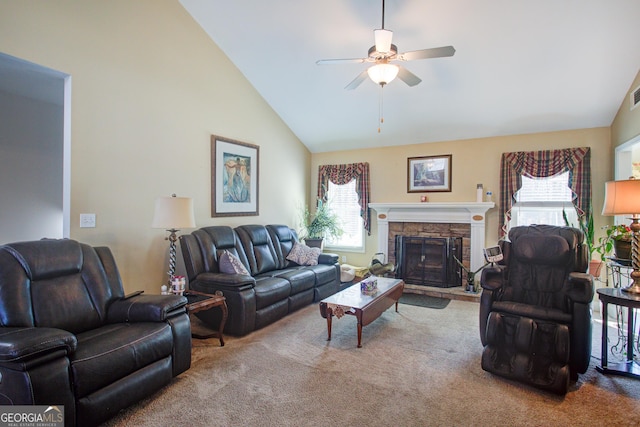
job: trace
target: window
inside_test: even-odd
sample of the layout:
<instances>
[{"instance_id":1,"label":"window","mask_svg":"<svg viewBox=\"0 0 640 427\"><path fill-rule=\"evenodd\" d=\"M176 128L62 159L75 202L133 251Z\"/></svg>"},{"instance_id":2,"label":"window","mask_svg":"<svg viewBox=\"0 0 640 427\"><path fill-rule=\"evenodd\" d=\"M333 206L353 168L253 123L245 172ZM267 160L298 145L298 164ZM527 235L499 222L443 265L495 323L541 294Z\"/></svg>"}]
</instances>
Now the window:
<instances>
[{"instance_id":1,"label":"window","mask_svg":"<svg viewBox=\"0 0 640 427\"><path fill-rule=\"evenodd\" d=\"M345 251L364 251L364 234L363 221L360 215L360 206L358 202L359 197L356 191L356 180L354 179L343 185L338 185L329 181L327 191L327 203L330 209L340 218L343 234L338 238L329 238L325 239L325 247Z\"/></svg>"},{"instance_id":2,"label":"window","mask_svg":"<svg viewBox=\"0 0 640 427\"><path fill-rule=\"evenodd\" d=\"M522 176L522 186L515 194L515 203L512 209L509 227L530 225L534 224L565 225L565 219L563 215L563 211L569 224L576 227L578 223L577 212L572 202L573 193L568 184L569 172L567 171L551 177L537 178Z\"/></svg>"},{"instance_id":3,"label":"window","mask_svg":"<svg viewBox=\"0 0 640 427\"><path fill-rule=\"evenodd\" d=\"M534 180L536 189L541 184L540 179L545 181L559 178L563 173L568 172L567 179L561 178L571 190L571 198L562 198L558 200L550 200L545 196L543 201L526 199L520 201L521 208L525 208L527 202L535 202L541 207L550 207L554 204L573 205L580 218L580 222L569 220L569 224L587 223L592 220L591 191L591 167L590 162L591 152L589 147L578 147L553 150L503 153L501 161L500 204L500 237L506 236L509 227L513 225L511 220L514 204L518 202L516 195L522 185L523 177L528 177ZM563 210L556 205L555 210L561 214ZM538 213L536 217L539 222L542 214ZM537 194L546 194L543 190ZM559 224L565 224L563 219ZM521 222L526 222L523 217Z\"/></svg>"}]
</instances>

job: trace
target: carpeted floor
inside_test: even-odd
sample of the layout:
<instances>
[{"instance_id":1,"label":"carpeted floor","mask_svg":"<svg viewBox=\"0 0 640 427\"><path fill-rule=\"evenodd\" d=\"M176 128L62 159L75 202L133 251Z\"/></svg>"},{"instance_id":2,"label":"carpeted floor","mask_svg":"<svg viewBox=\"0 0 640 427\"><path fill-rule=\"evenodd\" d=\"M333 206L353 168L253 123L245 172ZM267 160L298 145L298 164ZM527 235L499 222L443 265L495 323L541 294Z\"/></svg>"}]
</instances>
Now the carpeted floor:
<instances>
[{"instance_id":1,"label":"carpeted floor","mask_svg":"<svg viewBox=\"0 0 640 427\"><path fill-rule=\"evenodd\" d=\"M404 293L400 299L398 303L410 305L430 308L437 309L442 309L446 307L451 300L446 298L441 298L424 295L420 294L416 294Z\"/></svg>"},{"instance_id":2,"label":"carpeted floor","mask_svg":"<svg viewBox=\"0 0 640 427\"><path fill-rule=\"evenodd\" d=\"M208 426L552 426L637 425L640 418L640 381L623 377L602 375L594 369L599 360L600 324L594 322L594 356L590 367L563 398L494 376L482 370L480 364L482 349L478 333L478 303L452 300L445 309L436 310L400 303L398 314L392 308L363 330L363 348L356 349L356 323L352 315L333 320L332 341L326 341L326 321L320 316L317 304L306 307L267 327L241 338L227 337L225 347L220 347L217 339L194 340L192 368L155 395L127 409L105 425L110 426L158 426L175 425Z\"/></svg>"}]
</instances>

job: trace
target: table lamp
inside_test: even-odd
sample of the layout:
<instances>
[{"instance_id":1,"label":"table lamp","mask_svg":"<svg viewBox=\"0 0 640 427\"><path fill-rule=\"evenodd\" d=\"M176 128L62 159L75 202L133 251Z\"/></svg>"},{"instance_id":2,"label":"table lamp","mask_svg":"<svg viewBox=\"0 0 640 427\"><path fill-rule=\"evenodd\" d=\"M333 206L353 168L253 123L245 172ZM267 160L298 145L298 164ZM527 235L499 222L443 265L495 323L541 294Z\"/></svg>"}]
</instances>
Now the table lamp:
<instances>
[{"instance_id":1,"label":"table lamp","mask_svg":"<svg viewBox=\"0 0 640 427\"><path fill-rule=\"evenodd\" d=\"M610 181L605 183L605 197L602 215L608 216L621 215L629 215L632 222L630 226L632 233L632 271L630 276L633 280L632 284L622 290L629 293L636 294L640 294L640 272L639 245L640 217L640 180L630 179L628 180Z\"/></svg>"},{"instance_id":2,"label":"table lamp","mask_svg":"<svg viewBox=\"0 0 640 427\"><path fill-rule=\"evenodd\" d=\"M165 239L170 241L169 256L168 287L171 288L171 281L175 275L176 259L176 243L177 239L176 232L184 228L196 228L195 222L193 204L193 198L178 197L174 194L169 197L160 197L156 199L155 204L154 219L153 217L152 228L163 228L171 234Z\"/></svg>"}]
</instances>

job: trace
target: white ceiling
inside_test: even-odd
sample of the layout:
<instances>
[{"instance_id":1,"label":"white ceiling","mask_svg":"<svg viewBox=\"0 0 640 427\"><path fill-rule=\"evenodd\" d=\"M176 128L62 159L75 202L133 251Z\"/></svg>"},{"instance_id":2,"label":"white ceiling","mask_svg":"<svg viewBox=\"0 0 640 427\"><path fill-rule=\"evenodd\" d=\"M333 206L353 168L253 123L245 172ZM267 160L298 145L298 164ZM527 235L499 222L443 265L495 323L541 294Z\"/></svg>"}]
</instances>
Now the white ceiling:
<instances>
[{"instance_id":1,"label":"white ceiling","mask_svg":"<svg viewBox=\"0 0 640 427\"><path fill-rule=\"evenodd\" d=\"M373 29L382 27L382 0L179 0L183 5L298 137L313 152L430 142L606 126L611 124L619 106L640 68L639 0L386 0L385 27L394 31L393 40L400 52L450 45L457 50L453 57L404 62L404 66L423 80L419 85L410 88L397 78L383 89L384 124L378 134L378 123L380 88L368 80L355 90L344 89L368 64L315 65L317 59L366 57L368 48L373 45Z\"/></svg>"}]
</instances>

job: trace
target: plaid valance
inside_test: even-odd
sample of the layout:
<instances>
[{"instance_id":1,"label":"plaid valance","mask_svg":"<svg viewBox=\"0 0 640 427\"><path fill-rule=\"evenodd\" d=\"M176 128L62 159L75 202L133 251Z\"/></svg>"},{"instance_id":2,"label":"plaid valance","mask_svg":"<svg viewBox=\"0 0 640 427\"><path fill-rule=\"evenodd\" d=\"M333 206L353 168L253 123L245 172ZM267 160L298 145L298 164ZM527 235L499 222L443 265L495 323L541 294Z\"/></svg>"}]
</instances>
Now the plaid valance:
<instances>
[{"instance_id":1,"label":"plaid valance","mask_svg":"<svg viewBox=\"0 0 640 427\"><path fill-rule=\"evenodd\" d=\"M353 163L351 164L327 165L319 165L318 180L318 188L317 195L320 200L325 200L326 192L328 188L329 181L337 185L343 185L348 183L355 179L356 181L356 192L359 196L360 214L363 220L363 226L369 236L371 227L370 220L370 210L368 206L370 195L369 163Z\"/></svg>"},{"instance_id":2,"label":"plaid valance","mask_svg":"<svg viewBox=\"0 0 640 427\"><path fill-rule=\"evenodd\" d=\"M536 178L551 177L564 172L569 171L569 186L574 194L573 203L582 222L592 216L591 199L591 178L590 147L584 147L553 150L503 153L501 162L500 225L500 237L506 235L509 221L511 216L510 212L515 201L514 195L522 187L522 176Z\"/></svg>"}]
</instances>

